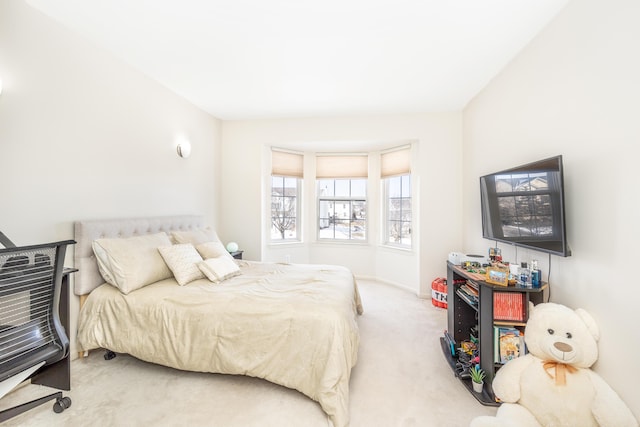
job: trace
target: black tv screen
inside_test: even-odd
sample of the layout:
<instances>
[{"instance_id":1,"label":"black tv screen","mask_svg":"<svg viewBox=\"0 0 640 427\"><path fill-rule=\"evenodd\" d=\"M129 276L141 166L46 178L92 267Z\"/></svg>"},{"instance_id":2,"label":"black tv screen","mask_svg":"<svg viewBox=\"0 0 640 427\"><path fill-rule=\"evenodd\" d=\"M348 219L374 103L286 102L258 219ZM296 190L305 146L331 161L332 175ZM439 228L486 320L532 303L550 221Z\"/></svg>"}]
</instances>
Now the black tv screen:
<instances>
[{"instance_id":1,"label":"black tv screen","mask_svg":"<svg viewBox=\"0 0 640 427\"><path fill-rule=\"evenodd\" d=\"M546 159L480 177L483 238L566 257L571 255L566 238L562 155Z\"/></svg>"}]
</instances>

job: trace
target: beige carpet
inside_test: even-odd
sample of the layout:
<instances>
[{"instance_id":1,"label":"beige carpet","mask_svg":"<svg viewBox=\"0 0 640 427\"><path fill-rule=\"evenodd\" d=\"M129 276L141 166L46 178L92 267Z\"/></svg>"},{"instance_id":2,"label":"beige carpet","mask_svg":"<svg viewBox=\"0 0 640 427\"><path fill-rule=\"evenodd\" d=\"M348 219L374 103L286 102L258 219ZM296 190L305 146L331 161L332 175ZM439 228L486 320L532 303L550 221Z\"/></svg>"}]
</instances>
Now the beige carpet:
<instances>
[{"instance_id":1,"label":"beige carpet","mask_svg":"<svg viewBox=\"0 0 640 427\"><path fill-rule=\"evenodd\" d=\"M135 426L326 427L330 425L319 405L302 394L257 378L185 372L143 362L122 354L109 361L103 359L104 351L95 351L87 358L72 361L72 391L63 393L73 400L72 406L61 414L55 414L52 409L53 400L8 421L2 426ZM365 313L359 318L361 337L358 363L351 373L351 427L388 426L467 426L474 416L495 414L496 408L480 405L453 375L442 354L439 339L446 324L446 311L433 307L430 300L421 300L409 291L372 281L359 280ZM49 388L29 384L15 390L0 400L0 410L57 391Z\"/></svg>"}]
</instances>

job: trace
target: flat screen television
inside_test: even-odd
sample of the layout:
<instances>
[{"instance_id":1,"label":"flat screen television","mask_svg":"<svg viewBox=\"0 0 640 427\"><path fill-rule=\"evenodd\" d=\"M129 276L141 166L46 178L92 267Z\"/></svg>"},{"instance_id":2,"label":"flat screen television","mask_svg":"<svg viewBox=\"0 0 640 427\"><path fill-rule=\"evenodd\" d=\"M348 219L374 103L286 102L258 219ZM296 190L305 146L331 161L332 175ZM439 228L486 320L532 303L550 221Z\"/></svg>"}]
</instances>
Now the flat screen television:
<instances>
[{"instance_id":1,"label":"flat screen television","mask_svg":"<svg viewBox=\"0 0 640 427\"><path fill-rule=\"evenodd\" d=\"M538 161L480 177L482 220L482 230L484 238L565 257L571 255L566 238L563 171L562 155Z\"/></svg>"}]
</instances>

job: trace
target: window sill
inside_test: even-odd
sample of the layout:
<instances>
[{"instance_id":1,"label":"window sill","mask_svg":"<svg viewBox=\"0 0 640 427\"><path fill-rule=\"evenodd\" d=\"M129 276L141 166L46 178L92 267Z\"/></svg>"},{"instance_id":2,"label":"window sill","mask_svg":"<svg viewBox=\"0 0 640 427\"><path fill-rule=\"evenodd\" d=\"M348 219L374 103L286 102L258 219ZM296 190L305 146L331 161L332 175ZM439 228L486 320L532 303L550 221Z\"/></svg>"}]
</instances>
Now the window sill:
<instances>
[{"instance_id":1,"label":"window sill","mask_svg":"<svg viewBox=\"0 0 640 427\"><path fill-rule=\"evenodd\" d=\"M371 246L368 241L360 241L338 240L333 240L328 239L324 240L317 240L312 243L314 244L319 245L323 245L330 246L328 245L345 246Z\"/></svg>"},{"instance_id":2,"label":"window sill","mask_svg":"<svg viewBox=\"0 0 640 427\"><path fill-rule=\"evenodd\" d=\"M270 242L266 245L269 247L277 248L278 247L289 246L287 247L296 246L304 246L304 242L296 240L295 241L291 240L289 241L274 242Z\"/></svg>"},{"instance_id":3,"label":"window sill","mask_svg":"<svg viewBox=\"0 0 640 427\"><path fill-rule=\"evenodd\" d=\"M381 244L380 247L387 250L392 251L403 253L410 255L415 253L414 249L411 247L402 246L389 244Z\"/></svg>"}]
</instances>

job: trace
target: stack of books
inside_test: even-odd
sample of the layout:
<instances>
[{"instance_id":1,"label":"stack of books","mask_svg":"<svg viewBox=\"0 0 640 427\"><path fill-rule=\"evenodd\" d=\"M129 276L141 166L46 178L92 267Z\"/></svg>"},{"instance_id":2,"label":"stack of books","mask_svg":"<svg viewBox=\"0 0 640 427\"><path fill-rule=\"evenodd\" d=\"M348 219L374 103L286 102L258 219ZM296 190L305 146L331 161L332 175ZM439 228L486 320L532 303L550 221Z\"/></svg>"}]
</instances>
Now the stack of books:
<instances>
[{"instance_id":1,"label":"stack of books","mask_svg":"<svg viewBox=\"0 0 640 427\"><path fill-rule=\"evenodd\" d=\"M467 280L465 283L461 284L458 290L458 295L471 305L477 307L479 299L479 293L476 284Z\"/></svg>"},{"instance_id":2,"label":"stack of books","mask_svg":"<svg viewBox=\"0 0 640 427\"><path fill-rule=\"evenodd\" d=\"M525 297L523 293L517 292L494 292L493 295L494 299L493 304L493 314L494 320L502 320L520 322L524 322L526 319L526 314Z\"/></svg>"}]
</instances>

